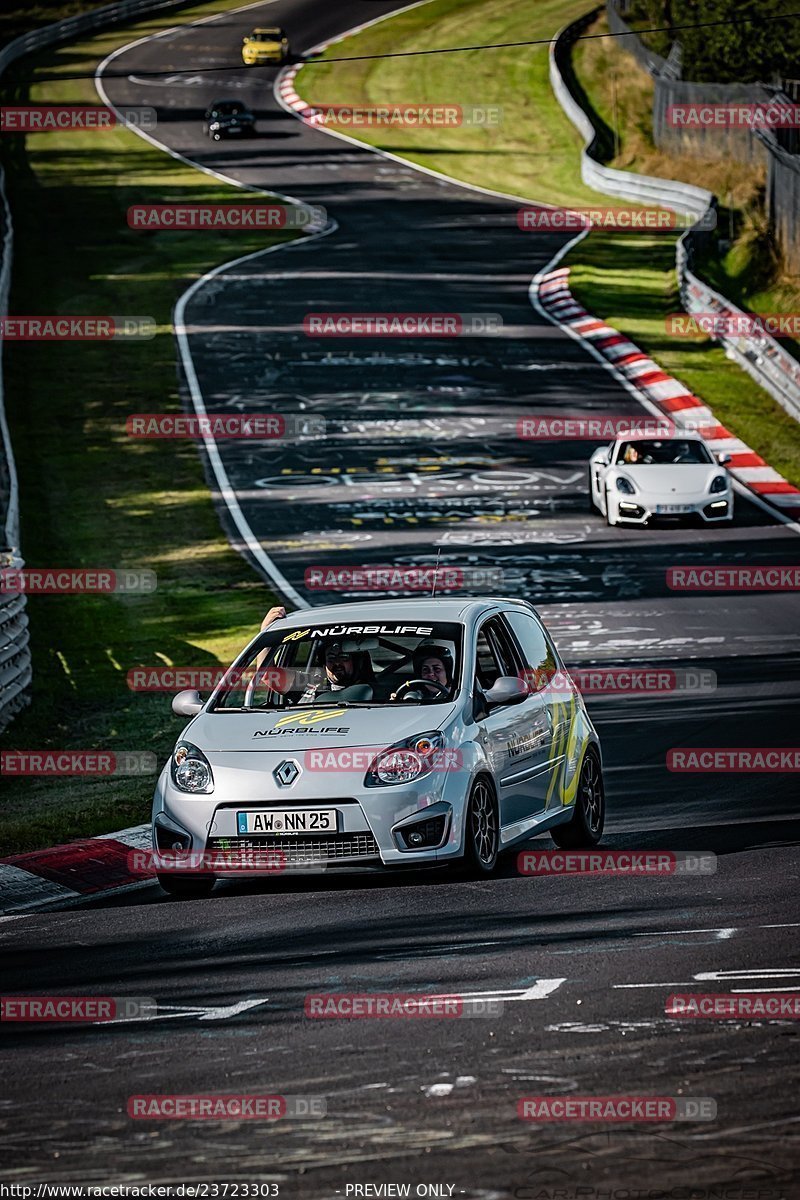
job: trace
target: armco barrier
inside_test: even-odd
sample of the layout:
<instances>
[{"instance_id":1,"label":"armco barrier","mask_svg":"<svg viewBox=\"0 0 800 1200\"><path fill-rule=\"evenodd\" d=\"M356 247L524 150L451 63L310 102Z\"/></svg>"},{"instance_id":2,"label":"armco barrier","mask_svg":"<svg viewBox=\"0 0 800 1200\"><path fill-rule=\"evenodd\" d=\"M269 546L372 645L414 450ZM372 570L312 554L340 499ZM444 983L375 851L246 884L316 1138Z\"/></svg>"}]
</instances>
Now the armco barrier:
<instances>
[{"instance_id":1,"label":"armco barrier","mask_svg":"<svg viewBox=\"0 0 800 1200\"><path fill-rule=\"evenodd\" d=\"M31 680L31 663L27 617L25 611L25 596L21 595L0 595L0 733L5 728L15 713L27 703L27 695ZM5 567L18 568L22 566L22 560L17 556L0 556L0 564Z\"/></svg>"},{"instance_id":2,"label":"armco barrier","mask_svg":"<svg viewBox=\"0 0 800 1200\"><path fill-rule=\"evenodd\" d=\"M27 703L32 674L28 627L24 595L0 595L0 733L5 729L14 714ZM122 0L116 3L48 25L13 40L0 50L0 78L10 64L29 53L64 42L109 25L122 23L161 10L185 6L190 0ZM19 525L19 502L15 466L3 399L2 364L0 357L0 528L0 566L21 567ZM2 241L0 264L0 318L8 315L13 238L12 222L2 174L0 170L0 234ZM0 356L2 352L2 333L0 333Z\"/></svg>"},{"instance_id":3,"label":"armco barrier","mask_svg":"<svg viewBox=\"0 0 800 1200\"><path fill-rule=\"evenodd\" d=\"M581 155L581 175L585 184L597 191L638 203L657 205L694 216L698 222L716 207L716 199L710 191L683 182L640 175L606 166L596 159L598 131L569 88L572 81L571 51L574 41L596 18L600 10L595 9L561 30L550 46L550 80L555 94L565 113L586 140ZM758 340L717 337L728 357L735 361L791 415L800 421L800 363L784 350L775 339L766 335ZM743 317L743 311L705 284L692 270L696 252L710 232L695 226L681 235L676 246L676 267L682 303L688 313L715 311Z\"/></svg>"}]
</instances>

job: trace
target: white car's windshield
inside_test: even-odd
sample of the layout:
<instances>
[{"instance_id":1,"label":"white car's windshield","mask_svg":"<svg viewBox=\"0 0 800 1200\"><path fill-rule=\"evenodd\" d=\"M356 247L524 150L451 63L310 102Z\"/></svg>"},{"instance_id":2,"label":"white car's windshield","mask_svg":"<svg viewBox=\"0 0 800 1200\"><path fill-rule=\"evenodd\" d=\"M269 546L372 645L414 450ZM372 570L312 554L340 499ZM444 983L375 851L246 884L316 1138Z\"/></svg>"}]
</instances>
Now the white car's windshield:
<instances>
[{"instance_id":1,"label":"white car's windshield","mask_svg":"<svg viewBox=\"0 0 800 1200\"><path fill-rule=\"evenodd\" d=\"M624 465L708 464L714 462L704 443L695 440L678 438L663 440L633 440L625 442L620 445L617 462Z\"/></svg>"},{"instance_id":2,"label":"white car's windshield","mask_svg":"<svg viewBox=\"0 0 800 1200\"><path fill-rule=\"evenodd\" d=\"M454 696L460 677L463 637L462 627L455 623L416 623L412 621L311 625L290 630L269 628L254 645L249 656L233 667L211 706L211 711L277 710L305 705L320 707L347 704L373 706L404 704L431 704L448 702Z\"/></svg>"}]
</instances>

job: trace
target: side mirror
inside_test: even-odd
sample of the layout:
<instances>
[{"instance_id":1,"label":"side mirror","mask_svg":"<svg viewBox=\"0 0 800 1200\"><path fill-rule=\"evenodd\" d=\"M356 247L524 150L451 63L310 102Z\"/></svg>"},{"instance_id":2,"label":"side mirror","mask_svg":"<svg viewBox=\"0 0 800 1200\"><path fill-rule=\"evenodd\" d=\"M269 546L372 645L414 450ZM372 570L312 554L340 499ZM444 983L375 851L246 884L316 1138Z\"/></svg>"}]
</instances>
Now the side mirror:
<instances>
[{"instance_id":1,"label":"side mirror","mask_svg":"<svg viewBox=\"0 0 800 1200\"><path fill-rule=\"evenodd\" d=\"M183 717L192 717L198 714L201 710L203 706L203 702L197 689L185 689L173 697L171 708L174 714Z\"/></svg>"},{"instance_id":2,"label":"side mirror","mask_svg":"<svg viewBox=\"0 0 800 1200\"><path fill-rule=\"evenodd\" d=\"M716 456L719 464L723 466L727 466L731 460L731 455L726 452L719 452Z\"/></svg>"},{"instance_id":3,"label":"side mirror","mask_svg":"<svg viewBox=\"0 0 800 1200\"><path fill-rule=\"evenodd\" d=\"M523 681L515 676L502 677L501 675L485 694L485 698L490 708L506 704L517 704L522 702L529 696L529 690Z\"/></svg>"},{"instance_id":4,"label":"side mirror","mask_svg":"<svg viewBox=\"0 0 800 1200\"><path fill-rule=\"evenodd\" d=\"M245 44L249 43L251 39L250 36L244 36L242 39L242 43Z\"/></svg>"}]
</instances>

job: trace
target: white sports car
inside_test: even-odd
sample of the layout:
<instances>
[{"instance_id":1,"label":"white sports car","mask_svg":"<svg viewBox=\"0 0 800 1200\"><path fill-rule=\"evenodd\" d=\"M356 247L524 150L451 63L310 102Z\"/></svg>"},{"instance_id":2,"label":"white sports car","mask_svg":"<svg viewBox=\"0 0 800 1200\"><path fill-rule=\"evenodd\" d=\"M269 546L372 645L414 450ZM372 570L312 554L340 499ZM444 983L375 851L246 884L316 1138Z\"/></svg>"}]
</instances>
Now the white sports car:
<instances>
[{"instance_id":1,"label":"white sports car","mask_svg":"<svg viewBox=\"0 0 800 1200\"><path fill-rule=\"evenodd\" d=\"M653 517L699 516L703 523L730 521L733 516L733 491L730 477L724 467L731 460L728 454L713 455L698 433L682 433L677 436L658 440L623 436L608 446L596 449L590 460L590 492L592 506L604 515L609 525L625 522L644 526Z\"/></svg>"}]
</instances>

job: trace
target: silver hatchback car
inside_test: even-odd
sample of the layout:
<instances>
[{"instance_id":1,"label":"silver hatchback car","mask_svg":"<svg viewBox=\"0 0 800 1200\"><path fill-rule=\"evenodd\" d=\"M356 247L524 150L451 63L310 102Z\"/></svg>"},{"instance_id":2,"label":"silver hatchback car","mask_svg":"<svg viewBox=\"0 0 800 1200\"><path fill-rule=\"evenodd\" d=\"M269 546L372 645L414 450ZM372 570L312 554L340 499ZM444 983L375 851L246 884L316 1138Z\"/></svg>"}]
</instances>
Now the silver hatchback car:
<instances>
[{"instance_id":1,"label":"silver hatchback car","mask_svg":"<svg viewBox=\"0 0 800 1200\"><path fill-rule=\"evenodd\" d=\"M218 876L241 876L243 870L359 870L458 864L477 877L492 873L500 851L548 829L558 847L593 847L601 838L605 806L600 744L581 698L534 609L525 602L498 598L375 601L299 611L276 622L250 642L205 703L193 690L174 697L173 711L191 718L158 780L153 804L153 839L161 885L172 894L200 895L209 892ZM182 856L201 867L190 872L179 869Z\"/></svg>"}]
</instances>

